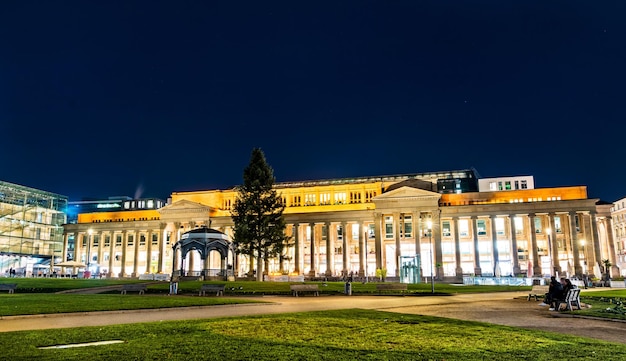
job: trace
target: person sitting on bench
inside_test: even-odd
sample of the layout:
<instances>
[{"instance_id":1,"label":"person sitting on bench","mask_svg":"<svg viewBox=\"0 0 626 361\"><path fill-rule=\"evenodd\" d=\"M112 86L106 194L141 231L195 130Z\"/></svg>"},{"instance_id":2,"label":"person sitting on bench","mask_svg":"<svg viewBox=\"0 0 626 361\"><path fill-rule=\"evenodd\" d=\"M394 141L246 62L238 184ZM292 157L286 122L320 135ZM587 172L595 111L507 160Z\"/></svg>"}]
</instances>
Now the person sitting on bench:
<instances>
[{"instance_id":1,"label":"person sitting on bench","mask_svg":"<svg viewBox=\"0 0 626 361\"><path fill-rule=\"evenodd\" d=\"M563 289L563 285L558 281L557 281L555 276L552 276L550 282L548 291L545 295L544 301L543 301L542 305L547 306L545 305L550 305L551 308L553 304L553 303L557 298L561 296Z\"/></svg>"}]
</instances>

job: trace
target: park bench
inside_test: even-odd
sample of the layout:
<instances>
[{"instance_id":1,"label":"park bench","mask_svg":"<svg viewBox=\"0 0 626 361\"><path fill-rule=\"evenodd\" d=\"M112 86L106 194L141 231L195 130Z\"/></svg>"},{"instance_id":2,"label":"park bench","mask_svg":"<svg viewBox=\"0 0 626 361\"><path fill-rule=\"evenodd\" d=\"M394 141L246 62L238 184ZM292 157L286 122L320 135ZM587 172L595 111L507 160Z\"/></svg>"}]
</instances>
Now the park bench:
<instances>
[{"instance_id":1,"label":"park bench","mask_svg":"<svg viewBox=\"0 0 626 361\"><path fill-rule=\"evenodd\" d=\"M199 296L203 296L207 294L205 292L216 293L216 296L224 295L225 285L223 284L203 284L200 289Z\"/></svg>"},{"instance_id":2,"label":"park bench","mask_svg":"<svg viewBox=\"0 0 626 361\"><path fill-rule=\"evenodd\" d=\"M380 284L376 284L376 289L378 293L382 293L384 291L400 291L403 295L407 290L407 284L403 283L378 283Z\"/></svg>"},{"instance_id":3,"label":"park bench","mask_svg":"<svg viewBox=\"0 0 626 361\"><path fill-rule=\"evenodd\" d=\"M137 292L141 295L145 293L146 290L147 292L147 286L144 284L127 284L122 286L121 292L122 296L128 292Z\"/></svg>"},{"instance_id":4,"label":"park bench","mask_svg":"<svg viewBox=\"0 0 626 361\"><path fill-rule=\"evenodd\" d=\"M0 284L0 291L8 291L9 294L14 293L17 287L17 284Z\"/></svg>"},{"instance_id":5,"label":"park bench","mask_svg":"<svg viewBox=\"0 0 626 361\"><path fill-rule=\"evenodd\" d=\"M547 285L533 285L531 291L529 292L527 300L530 301L531 297L535 297L534 298L536 302L538 297L544 297L547 292L548 294L549 286Z\"/></svg>"},{"instance_id":6,"label":"park bench","mask_svg":"<svg viewBox=\"0 0 626 361\"><path fill-rule=\"evenodd\" d=\"M292 293L293 296L298 297L298 293L301 292L310 292L314 293L315 296L319 296L319 288L317 284L299 284L295 285L290 285L290 289Z\"/></svg>"},{"instance_id":7,"label":"park bench","mask_svg":"<svg viewBox=\"0 0 626 361\"><path fill-rule=\"evenodd\" d=\"M579 288L575 288L567 291L567 292L563 300L557 300L555 310L560 311L562 305L566 306L565 310L573 311L573 306L576 306L579 311L581 308L579 295L581 290Z\"/></svg>"}]
</instances>

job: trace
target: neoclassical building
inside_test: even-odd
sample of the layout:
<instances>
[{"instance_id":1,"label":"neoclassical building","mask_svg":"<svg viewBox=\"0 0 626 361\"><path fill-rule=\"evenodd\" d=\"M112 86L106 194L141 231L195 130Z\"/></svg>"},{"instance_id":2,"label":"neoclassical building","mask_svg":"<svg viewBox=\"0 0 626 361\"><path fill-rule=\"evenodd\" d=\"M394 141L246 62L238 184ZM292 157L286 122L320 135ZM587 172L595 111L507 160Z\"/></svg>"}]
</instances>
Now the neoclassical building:
<instances>
[{"instance_id":1,"label":"neoclassical building","mask_svg":"<svg viewBox=\"0 0 626 361\"><path fill-rule=\"evenodd\" d=\"M373 276L377 269L385 269L388 277L402 277L407 265L418 265L420 277L430 277L431 273L441 280L455 281L466 275L550 275L555 271L568 276L587 274L600 275L603 259L615 259L616 255L610 204L588 197L585 186L546 188L535 189L531 176L481 179L473 169L456 171L387 176L276 183L275 187L285 207L286 232L291 238L287 254L269 262L269 273L285 273L309 276L335 276L350 273ZM110 277L134 277L146 273L172 273L176 261L173 246L185 232L203 227L215 229L231 237L233 225L230 212L237 196L236 189L173 192L166 205L158 209L84 213L78 215L78 222L64 226L64 256L93 265ZM189 273L211 275L222 261L217 253L202 262L195 252L189 252L184 262ZM229 267L238 275L244 275L249 270L249 260L240 254ZM616 266L612 274L621 271Z\"/></svg>"},{"instance_id":2,"label":"neoclassical building","mask_svg":"<svg viewBox=\"0 0 626 361\"><path fill-rule=\"evenodd\" d=\"M613 221L615 240L615 254L609 253L615 258L609 258L610 262L614 265L614 270L612 273L613 276L619 275L615 266L620 270L622 276L626 276L626 197L612 203L611 213Z\"/></svg>"}]
</instances>

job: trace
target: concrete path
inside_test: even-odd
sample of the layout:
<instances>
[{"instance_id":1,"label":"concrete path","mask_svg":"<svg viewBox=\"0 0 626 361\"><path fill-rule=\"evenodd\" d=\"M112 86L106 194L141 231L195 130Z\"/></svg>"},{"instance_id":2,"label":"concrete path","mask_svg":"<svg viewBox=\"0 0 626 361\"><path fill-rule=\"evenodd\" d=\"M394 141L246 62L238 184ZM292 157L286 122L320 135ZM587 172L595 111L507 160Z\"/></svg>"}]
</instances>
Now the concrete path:
<instances>
[{"instance_id":1,"label":"concrete path","mask_svg":"<svg viewBox=\"0 0 626 361\"><path fill-rule=\"evenodd\" d=\"M148 310L118 311L22 316L10 316L0 318L0 332L8 332L22 330L65 328L146 322L244 316L283 313L358 308L404 313L419 314L488 322L497 324L565 333L616 342L626 343L626 323L575 318L565 318L555 312L548 311L546 307L540 307L538 301L526 301L524 292L506 292L508 293L464 294L449 296L328 296L313 297L267 296L258 299L269 303L263 304L250 304L194 307Z\"/></svg>"}]
</instances>

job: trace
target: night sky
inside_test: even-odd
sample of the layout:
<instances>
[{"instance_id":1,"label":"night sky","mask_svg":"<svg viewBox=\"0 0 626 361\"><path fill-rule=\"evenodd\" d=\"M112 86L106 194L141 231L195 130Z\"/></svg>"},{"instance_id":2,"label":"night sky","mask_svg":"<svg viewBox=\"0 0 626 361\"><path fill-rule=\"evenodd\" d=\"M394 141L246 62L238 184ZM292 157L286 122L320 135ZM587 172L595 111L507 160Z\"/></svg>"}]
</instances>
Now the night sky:
<instances>
[{"instance_id":1,"label":"night sky","mask_svg":"<svg viewBox=\"0 0 626 361\"><path fill-rule=\"evenodd\" d=\"M482 177L534 175L536 187L587 185L589 197L612 201L626 196L624 135L626 71L626 1L201 1L48 1L8 0L0 2L0 179L69 196L71 201L120 195L167 198L174 191L222 189L240 184L253 147L261 147L279 182L414 173L475 168Z\"/></svg>"}]
</instances>

